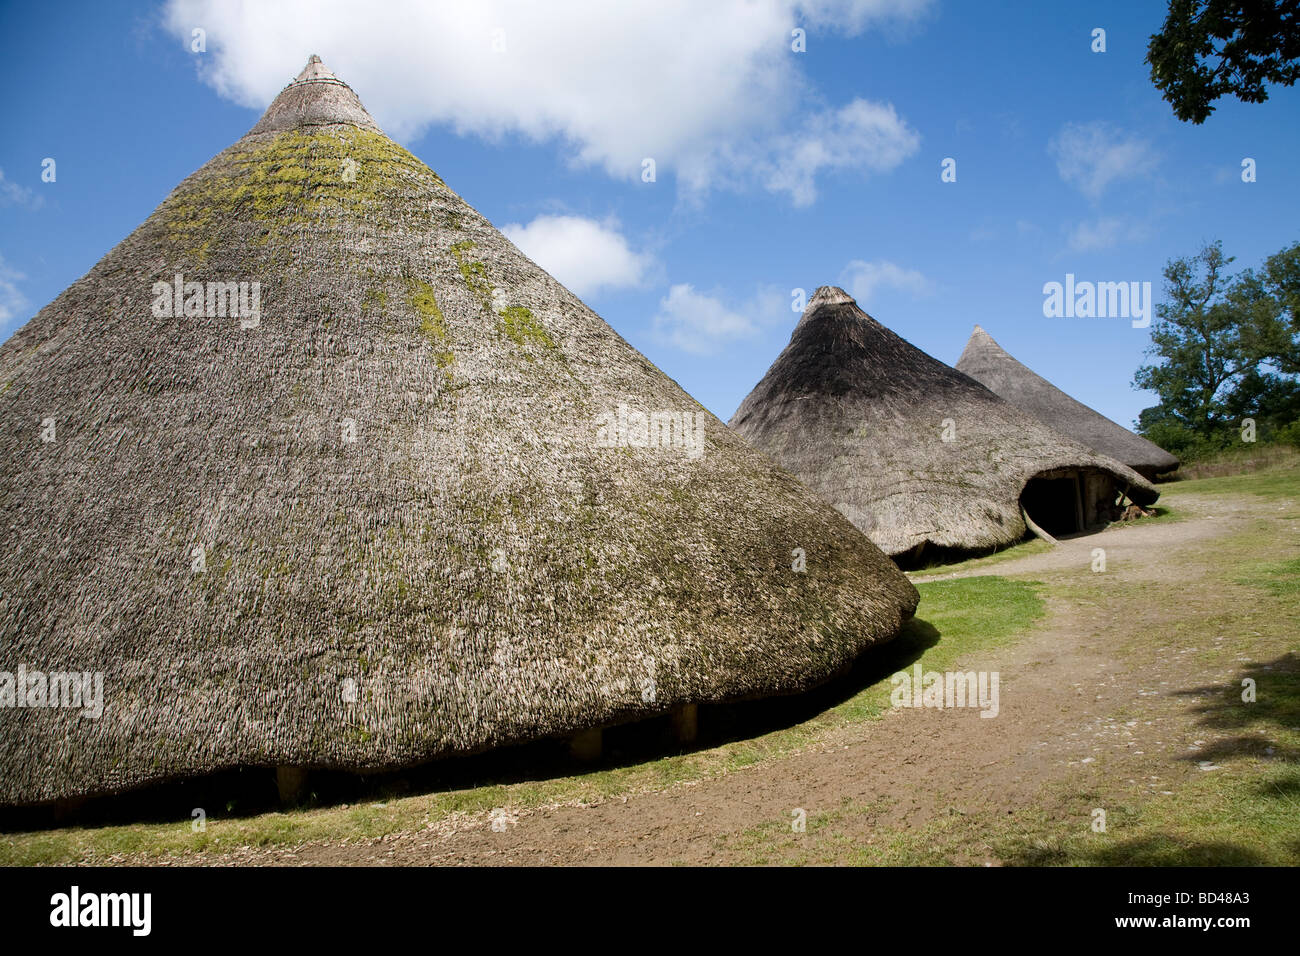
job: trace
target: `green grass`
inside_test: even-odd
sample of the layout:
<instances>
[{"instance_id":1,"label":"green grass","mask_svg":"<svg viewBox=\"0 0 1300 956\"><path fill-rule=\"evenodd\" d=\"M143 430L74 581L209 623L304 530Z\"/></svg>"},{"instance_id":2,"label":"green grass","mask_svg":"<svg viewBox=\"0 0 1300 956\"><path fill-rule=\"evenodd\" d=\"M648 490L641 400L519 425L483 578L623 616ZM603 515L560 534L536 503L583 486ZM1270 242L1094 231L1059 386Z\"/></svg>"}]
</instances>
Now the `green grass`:
<instances>
[{"instance_id":1,"label":"green grass","mask_svg":"<svg viewBox=\"0 0 1300 956\"><path fill-rule=\"evenodd\" d=\"M244 846L292 845L309 841L375 838L389 833L419 829L459 813L478 814L497 808L518 810L556 803L590 802L624 794L656 790L780 758L883 715L889 708L890 674L919 660L926 670L947 670L960 658L1006 644L1040 618L1045 609L1036 583L982 577L920 584L921 604L917 616L893 642L865 654L853 678L860 683L845 699L804 722L704 750L671 755L642 763L534 781L388 799L383 806L330 807L226 818L209 815L206 833L192 834L190 820L12 834L0 838L0 866L104 861L115 855L218 854Z\"/></svg>"},{"instance_id":2,"label":"green grass","mask_svg":"<svg viewBox=\"0 0 1300 956\"><path fill-rule=\"evenodd\" d=\"M1281 465L1295 466L1300 460L1300 449L1284 443L1242 443L1202 458L1185 460L1174 476L1177 482L1260 471Z\"/></svg>"},{"instance_id":3,"label":"green grass","mask_svg":"<svg viewBox=\"0 0 1300 956\"><path fill-rule=\"evenodd\" d=\"M1009 638L1025 630L1045 613L1039 583L1007 580L996 576L983 577L926 582L916 585L922 597L918 615L944 635L953 636L947 649L955 655L978 645L981 649L1002 645Z\"/></svg>"},{"instance_id":4,"label":"green grass","mask_svg":"<svg viewBox=\"0 0 1300 956\"><path fill-rule=\"evenodd\" d=\"M1255 471L1174 482L1161 485L1162 496L1176 499L1184 495L1216 495L1249 494L1272 499L1282 499L1300 496L1300 457L1291 457L1274 466Z\"/></svg>"},{"instance_id":5,"label":"green grass","mask_svg":"<svg viewBox=\"0 0 1300 956\"><path fill-rule=\"evenodd\" d=\"M1261 564L1250 569L1248 575L1238 579L1238 583L1253 586L1262 587L1278 597L1294 599L1300 598L1300 558L1275 564Z\"/></svg>"}]
</instances>

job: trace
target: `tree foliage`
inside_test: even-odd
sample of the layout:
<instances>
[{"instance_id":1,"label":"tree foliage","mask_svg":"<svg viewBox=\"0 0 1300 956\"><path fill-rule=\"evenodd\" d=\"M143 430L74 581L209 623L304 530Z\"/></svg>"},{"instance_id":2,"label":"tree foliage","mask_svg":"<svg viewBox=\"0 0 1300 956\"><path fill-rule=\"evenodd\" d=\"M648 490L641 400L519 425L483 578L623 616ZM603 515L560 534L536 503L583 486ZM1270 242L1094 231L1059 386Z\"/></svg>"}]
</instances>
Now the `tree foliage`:
<instances>
[{"instance_id":1,"label":"tree foliage","mask_svg":"<svg viewBox=\"0 0 1300 956\"><path fill-rule=\"evenodd\" d=\"M1157 306L1148 355L1157 360L1138 369L1133 384L1158 393L1161 403L1140 413L1138 431L1175 454L1199 454L1222 448L1239 439L1242 422L1247 418L1255 420L1257 439L1266 441L1300 434L1300 242L1268 258L1258 270L1248 269L1234 276L1227 273L1232 260L1215 241L1191 257L1171 260L1165 267L1164 301Z\"/></svg>"},{"instance_id":2,"label":"tree foliage","mask_svg":"<svg viewBox=\"0 0 1300 956\"><path fill-rule=\"evenodd\" d=\"M1258 103L1268 100L1267 82L1290 86L1300 79L1300 0L1170 0L1168 13L1160 32L1150 37L1146 60L1151 68L1151 78L1180 120L1201 124L1214 111L1213 101L1230 94L1245 102Z\"/></svg>"}]
</instances>

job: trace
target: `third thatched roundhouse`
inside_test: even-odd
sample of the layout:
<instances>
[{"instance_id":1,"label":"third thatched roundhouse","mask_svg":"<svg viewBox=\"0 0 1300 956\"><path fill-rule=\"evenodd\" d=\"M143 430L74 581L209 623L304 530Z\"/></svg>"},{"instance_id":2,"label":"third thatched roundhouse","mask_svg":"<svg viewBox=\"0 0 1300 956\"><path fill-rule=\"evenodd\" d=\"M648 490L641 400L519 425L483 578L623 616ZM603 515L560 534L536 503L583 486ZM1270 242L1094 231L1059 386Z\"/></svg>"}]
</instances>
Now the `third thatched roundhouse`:
<instances>
[{"instance_id":1,"label":"third thatched roundhouse","mask_svg":"<svg viewBox=\"0 0 1300 956\"><path fill-rule=\"evenodd\" d=\"M1063 434L1100 453L1122 462L1149 479L1176 470L1180 464L1178 459L1150 441L1126 429L1068 395L1009 355L984 329L976 325L956 367L1007 401Z\"/></svg>"},{"instance_id":2,"label":"third thatched roundhouse","mask_svg":"<svg viewBox=\"0 0 1300 956\"><path fill-rule=\"evenodd\" d=\"M733 415L729 425L835 505L887 553L912 560L927 548L974 550L1009 544L1026 535L1021 506L1050 533L1069 533L1105 523L1121 494L1139 503L1153 502L1159 493L1145 479L1121 463L1099 455L1039 423L969 377L922 352L871 318L840 288L822 287L815 293L783 352Z\"/></svg>"}]
</instances>

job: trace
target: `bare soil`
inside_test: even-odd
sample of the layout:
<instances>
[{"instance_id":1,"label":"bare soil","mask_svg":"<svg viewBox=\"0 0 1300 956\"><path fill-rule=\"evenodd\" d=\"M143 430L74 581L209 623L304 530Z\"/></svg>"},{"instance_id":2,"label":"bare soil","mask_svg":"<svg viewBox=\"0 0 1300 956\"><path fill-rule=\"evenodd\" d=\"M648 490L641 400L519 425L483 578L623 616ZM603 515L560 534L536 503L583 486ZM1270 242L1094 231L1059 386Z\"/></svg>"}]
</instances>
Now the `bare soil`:
<instances>
[{"instance_id":1,"label":"bare soil","mask_svg":"<svg viewBox=\"0 0 1300 956\"><path fill-rule=\"evenodd\" d=\"M464 864L721 864L783 860L753 849L755 830L781 831L796 844L789 857L806 860L811 845L819 862L848 862L854 849L954 814L1014 815L1027 807L1087 824L1088 807L1071 796L1103 786L1145 799L1170 799L1184 779L1206 771L1197 754L1214 752L1215 739L1197 719L1194 688L1234 679L1230 654L1211 660L1162 638L1190 620L1222 611L1224 600L1210 584L1217 540L1277 511L1277 502L1190 496L1179 501L1179 519L1139 521L1063 542L1054 550L961 573L1049 579L1047 617L1015 644L962 662L961 669L1001 672L1000 716L984 720L977 709L904 710L828 732L819 747L714 777L592 805L564 805L514 812L494 829L488 814L465 815L416 831L395 833L378 840L242 849L219 856L127 860L138 863L243 865ZM1163 599L1125 604L1069 598L1070 581L1090 585L1095 548L1105 549L1107 580L1144 583ZM1260 552L1295 553L1297 522L1277 522L1277 537ZM996 863L992 849L975 844L950 857L952 862ZM821 824L794 835L789 824L797 807ZM1204 642L1223 641L1224 635L1207 633Z\"/></svg>"}]
</instances>

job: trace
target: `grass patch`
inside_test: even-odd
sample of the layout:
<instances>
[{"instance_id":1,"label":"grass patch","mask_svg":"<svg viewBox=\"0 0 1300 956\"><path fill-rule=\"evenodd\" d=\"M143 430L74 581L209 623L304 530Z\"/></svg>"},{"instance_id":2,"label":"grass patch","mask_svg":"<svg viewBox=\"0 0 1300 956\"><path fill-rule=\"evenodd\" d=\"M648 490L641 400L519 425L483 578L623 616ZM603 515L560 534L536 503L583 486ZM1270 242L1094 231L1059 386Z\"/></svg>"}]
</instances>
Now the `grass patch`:
<instances>
[{"instance_id":1,"label":"grass patch","mask_svg":"<svg viewBox=\"0 0 1300 956\"><path fill-rule=\"evenodd\" d=\"M1248 576L1237 579L1240 584L1261 587L1278 597L1295 600L1300 599L1300 558L1275 564L1262 564L1253 568Z\"/></svg>"},{"instance_id":2,"label":"grass patch","mask_svg":"<svg viewBox=\"0 0 1300 956\"><path fill-rule=\"evenodd\" d=\"M920 611L924 619L945 635L951 635L952 639L947 648L955 654L976 645L982 648L1000 646L1008 638L1020 633L1042 617L1044 610L1039 583L1010 580L994 576L924 582L916 585L921 595Z\"/></svg>"},{"instance_id":3,"label":"grass patch","mask_svg":"<svg viewBox=\"0 0 1300 956\"><path fill-rule=\"evenodd\" d=\"M1180 481L1161 486L1162 495L1175 498L1185 495L1213 494L1218 495L1250 494L1274 500L1292 498L1300 494L1300 455L1290 455L1279 459L1278 463L1259 470Z\"/></svg>"},{"instance_id":4,"label":"grass patch","mask_svg":"<svg viewBox=\"0 0 1300 956\"><path fill-rule=\"evenodd\" d=\"M1187 462L1173 475L1171 481L1178 484L1185 481L1255 472L1282 465L1294 467L1300 464L1300 449L1290 445L1279 443L1268 444L1242 443L1235 447L1217 453L1197 461Z\"/></svg>"}]
</instances>

